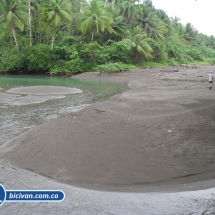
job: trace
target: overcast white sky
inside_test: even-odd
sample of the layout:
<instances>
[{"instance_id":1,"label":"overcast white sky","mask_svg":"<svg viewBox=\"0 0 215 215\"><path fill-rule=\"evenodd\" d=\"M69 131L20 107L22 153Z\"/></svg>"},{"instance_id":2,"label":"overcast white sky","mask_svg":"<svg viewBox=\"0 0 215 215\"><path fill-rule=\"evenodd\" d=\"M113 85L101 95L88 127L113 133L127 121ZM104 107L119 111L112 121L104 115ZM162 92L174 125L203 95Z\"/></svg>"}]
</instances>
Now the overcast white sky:
<instances>
[{"instance_id":1,"label":"overcast white sky","mask_svg":"<svg viewBox=\"0 0 215 215\"><path fill-rule=\"evenodd\" d=\"M215 0L162 0L152 0L153 4L156 9L161 9L165 11L168 15L169 17L173 17L173 19L176 15L179 19L180 17L180 22L184 25L190 22L194 27L197 30L201 33L205 34L209 36L211 35L215 36Z\"/></svg>"}]
</instances>

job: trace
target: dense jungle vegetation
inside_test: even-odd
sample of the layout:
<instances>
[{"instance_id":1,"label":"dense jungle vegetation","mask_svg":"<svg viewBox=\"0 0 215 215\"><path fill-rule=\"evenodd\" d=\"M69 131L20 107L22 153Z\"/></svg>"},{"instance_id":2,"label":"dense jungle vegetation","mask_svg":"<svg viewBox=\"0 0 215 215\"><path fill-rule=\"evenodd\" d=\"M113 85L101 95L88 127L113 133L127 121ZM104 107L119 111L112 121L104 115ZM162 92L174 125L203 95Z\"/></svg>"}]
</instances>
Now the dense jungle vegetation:
<instances>
[{"instance_id":1,"label":"dense jungle vegetation","mask_svg":"<svg viewBox=\"0 0 215 215\"><path fill-rule=\"evenodd\" d=\"M0 73L5 74L72 74L87 71L120 71L126 68L132 68L135 66L153 66L204 63L215 63L215 37L205 35L199 32L189 22L185 26L180 23L180 19L176 17L170 17L162 10L154 8L152 0L146 0L140 3L136 0L93 0L89 1L83 0L0 0Z\"/></svg>"}]
</instances>

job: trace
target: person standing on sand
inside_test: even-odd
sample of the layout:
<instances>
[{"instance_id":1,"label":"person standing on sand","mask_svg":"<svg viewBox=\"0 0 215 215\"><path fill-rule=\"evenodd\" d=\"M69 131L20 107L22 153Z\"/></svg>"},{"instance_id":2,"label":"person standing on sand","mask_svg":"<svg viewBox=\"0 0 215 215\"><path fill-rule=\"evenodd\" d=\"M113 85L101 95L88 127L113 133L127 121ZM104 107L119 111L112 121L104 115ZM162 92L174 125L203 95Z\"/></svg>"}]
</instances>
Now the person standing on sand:
<instances>
[{"instance_id":1,"label":"person standing on sand","mask_svg":"<svg viewBox=\"0 0 215 215\"><path fill-rule=\"evenodd\" d=\"M209 78L209 87L210 91L212 89L213 79L214 81L214 76L212 72L210 72L208 76Z\"/></svg>"}]
</instances>

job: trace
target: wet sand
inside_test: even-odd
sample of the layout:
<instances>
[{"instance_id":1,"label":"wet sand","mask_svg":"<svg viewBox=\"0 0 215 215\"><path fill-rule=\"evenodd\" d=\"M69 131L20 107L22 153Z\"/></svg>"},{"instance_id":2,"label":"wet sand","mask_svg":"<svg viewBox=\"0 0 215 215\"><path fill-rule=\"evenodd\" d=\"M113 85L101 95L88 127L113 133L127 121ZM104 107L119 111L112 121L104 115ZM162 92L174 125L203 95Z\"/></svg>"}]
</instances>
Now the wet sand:
<instances>
[{"instance_id":1,"label":"wet sand","mask_svg":"<svg viewBox=\"0 0 215 215\"><path fill-rule=\"evenodd\" d=\"M61 202L50 202L46 203L36 202L5 202L0 208L0 215L17 215L22 214L45 215L92 215L96 214L101 215L147 215L171 215L192 214L199 215L206 214L210 215L215 214L215 188L205 190L195 191L170 193L168 192L156 192L134 193L97 191L88 189L84 189L65 184L37 174L33 172L17 168L0 163L0 180L6 190L30 190L34 189L41 190L62 190L65 194L65 199ZM191 189L194 185L202 188L203 183L201 182L183 185L184 189ZM211 185L215 183L212 181L204 181L204 184Z\"/></svg>"},{"instance_id":2,"label":"wet sand","mask_svg":"<svg viewBox=\"0 0 215 215\"><path fill-rule=\"evenodd\" d=\"M215 66L200 66L195 69L182 68L170 68L142 69L116 74L99 76L95 73L86 73L73 77L78 79L119 81L127 82L130 89L105 101L93 104L76 114L72 113L31 129L8 142L1 148L0 157L4 162L8 162L12 165L38 173L64 183L90 189L127 192L139 192L150 191L162 191L177 187L177 191L184 190L184 184L202 181L202 187L191 186L190 190L213 187L214 183L204 184L205 180L215 179L215 149L214 145L215 131L215 89L208 90L207 76L209 71L214 70Z\"/></svg>"}]
</instances>

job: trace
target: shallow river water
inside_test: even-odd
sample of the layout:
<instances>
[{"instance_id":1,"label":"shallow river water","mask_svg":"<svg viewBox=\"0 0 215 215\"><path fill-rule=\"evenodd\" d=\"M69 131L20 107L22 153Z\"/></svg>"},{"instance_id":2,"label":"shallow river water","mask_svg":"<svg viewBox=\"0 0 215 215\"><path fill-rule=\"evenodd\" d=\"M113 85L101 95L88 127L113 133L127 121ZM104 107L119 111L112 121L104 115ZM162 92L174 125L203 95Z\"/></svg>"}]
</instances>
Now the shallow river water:
<instances>
[{"instance_id":1,"label":"shallow river water","mask_svg":"<svg viewBox=\"0 0 215 215\"><path fill-rule=\"evenodd\" d=\"M78 110L93 102L105 99L123 91L127 88L125 84L114 83L82 81L69 78L58 77L38 76L0 76L0 137L1 135L0 145L10 139L28 129L37 125L41 124L62 114ZM83 92L74 94L62 92L53 94L47 93L45 88L43 94L36 95L31 92L19 92L19 88L23 89L30 86L39 88L51 86L61 87L74 88L81 90Z\"/></svg>"}]
</instances>

